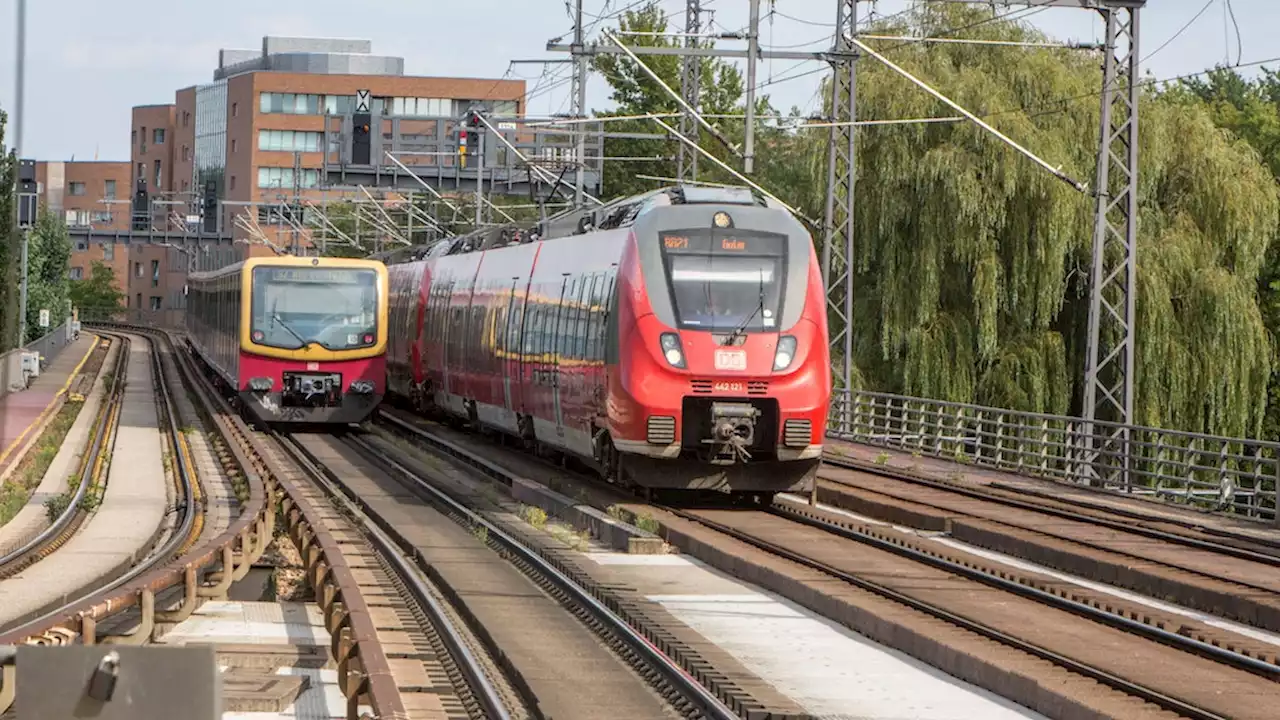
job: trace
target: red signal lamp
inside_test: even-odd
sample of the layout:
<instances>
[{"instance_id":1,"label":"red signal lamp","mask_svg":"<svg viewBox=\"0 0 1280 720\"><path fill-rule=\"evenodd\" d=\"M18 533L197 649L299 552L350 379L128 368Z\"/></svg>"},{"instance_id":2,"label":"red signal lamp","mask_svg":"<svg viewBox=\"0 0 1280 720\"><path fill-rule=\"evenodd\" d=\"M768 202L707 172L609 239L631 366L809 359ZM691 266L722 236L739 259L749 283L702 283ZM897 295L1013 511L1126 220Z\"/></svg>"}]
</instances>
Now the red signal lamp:
<instances>
[{"instance_id":1,"label":"red signal lamp","mask_svg":"<svg viewBox=\"0 0 1280 720\"><path fill-rule=\"evenodd\" d=\"M366 333L362 338L364 343L368 344L374 342L374 335Z\"/></svg>"},{"instance_id":2,"label":"red signal lamp","mask_svg":"<svg viewBox=\"0 0 1280 720\"><path fill-rule=\"evenodd\" d=\"M254 331L251 336L251 339L256 342L261 342L265 337L263 331Z\"/></svg>"}]
</instances>

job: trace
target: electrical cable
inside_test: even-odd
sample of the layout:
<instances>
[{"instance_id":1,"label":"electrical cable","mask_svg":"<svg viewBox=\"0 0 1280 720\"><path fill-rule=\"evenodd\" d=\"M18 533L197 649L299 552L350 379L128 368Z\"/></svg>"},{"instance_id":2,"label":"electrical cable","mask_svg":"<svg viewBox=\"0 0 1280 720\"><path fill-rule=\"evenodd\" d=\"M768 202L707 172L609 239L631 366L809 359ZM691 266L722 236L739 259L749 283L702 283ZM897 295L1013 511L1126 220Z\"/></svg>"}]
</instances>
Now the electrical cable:
<instances>
[{"instance_id":1,"label":"electrical cable","mask_svg":"<svg viewBox=\"0 0 1280 720\"><path fill-rule=\"evenodd\" d=\"M1208 0L1200 10L1175 33L1156 49L1141 59L1140 63L1145 63L1154 56L1160 52L1173 42L1195 23L1217 0Z\"/></svg>"}]
</instances>

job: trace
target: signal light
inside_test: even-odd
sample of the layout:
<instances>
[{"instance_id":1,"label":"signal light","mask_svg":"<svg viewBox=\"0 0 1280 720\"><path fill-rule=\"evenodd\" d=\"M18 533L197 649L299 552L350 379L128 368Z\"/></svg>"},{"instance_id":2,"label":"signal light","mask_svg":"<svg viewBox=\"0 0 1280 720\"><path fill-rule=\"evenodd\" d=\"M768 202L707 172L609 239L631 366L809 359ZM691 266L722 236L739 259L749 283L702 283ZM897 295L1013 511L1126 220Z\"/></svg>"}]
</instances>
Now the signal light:
<instances>
[{"instance_id":1,"label":"signal light","mask_svg":"<svg viewBox=\"0 0 1280 720\"><path fill-rule=\"evenodd\" d=\"M362 339L364 343L368 344L374 342L374 336L371 334L365 334Z\"/></svg>"},{"instance_id":2,"label":"signal light","mask_svg":"<svg viewBox=\"0 0 1280 720\"><path fill-rule=\"evenodd\" d=\"M263 331L254 331L251 336L252 340L256 342L261 342L265 337Z\"/></svg>"}]
</instances>

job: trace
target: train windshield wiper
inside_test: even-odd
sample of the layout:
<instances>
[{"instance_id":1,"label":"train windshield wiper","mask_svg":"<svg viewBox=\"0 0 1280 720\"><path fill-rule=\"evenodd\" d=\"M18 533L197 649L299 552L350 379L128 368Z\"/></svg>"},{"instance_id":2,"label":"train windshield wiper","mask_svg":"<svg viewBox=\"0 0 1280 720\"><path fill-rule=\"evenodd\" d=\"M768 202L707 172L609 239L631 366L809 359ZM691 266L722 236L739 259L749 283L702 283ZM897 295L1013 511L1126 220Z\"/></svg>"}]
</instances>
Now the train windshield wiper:
<instances>
[{"instance_id":1,"label":"train windshield wiper","mask_svg":"<svg viewBox=\"0 0 1280 720\"><path fill-rule=\"evenodd\" d=\"M728 337L725 344L732 344L740 335L744 334L747 327L754 319L756 315L762 313L765 305L765 298L763 276L763 268L759 272L760 276L759 295L759 301L757 306L753 311Z\"/></svg>"},{"instance_id":2,"label":"train windshield wiper","mask_svg":"<svg viewBox=\"0 0 1280 720\"><path fill-rule=\"evenodd\" d=\"M309 341L287 324L278 313L273 310L271 314L273 323L277 323L297 339L301 343L301 347L305 347L315 341L313 340Z\"/></svg>"}]
</instances>

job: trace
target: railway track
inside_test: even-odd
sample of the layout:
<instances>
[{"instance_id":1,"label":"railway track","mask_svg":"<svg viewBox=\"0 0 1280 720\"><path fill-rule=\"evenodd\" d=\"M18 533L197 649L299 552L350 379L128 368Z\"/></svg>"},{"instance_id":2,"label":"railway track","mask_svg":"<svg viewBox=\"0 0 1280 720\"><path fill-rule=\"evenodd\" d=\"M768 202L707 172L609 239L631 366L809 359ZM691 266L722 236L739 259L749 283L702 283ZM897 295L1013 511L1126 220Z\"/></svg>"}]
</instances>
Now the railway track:
<instances>
[{"instance_id":1,"label":"railway track","mask_svg":"<svg viewBox=\"0 0 1280 720\"><path fill-rule=\"evenodd\" d=\"M346 444L328 435L293 435L254 431L231 412L220 397L208 397L216 405L231 442L244 455L252 472L265 479L280 497L281 510L309 568L308 573L335 637L334 656L347 697L368 696L377 717L432 716L459 718L592 717L580 694L603 669L566 676L560 698L549 697L547 671L532 672L513 645L534 637L526 615L539 599L514 589L506 591L520 602L504 621L466 604L456 573L424 564L424 548L405 536L405 527L439 526L439 522L388 522L384 516L399 498L379 506L368 500L386 476L339 453ZM633 637L625 647L640 665L648 662L656 683L666 682L675 707L654 714L654 708L669 707L636 676L633 695L641 695L639 717L736 718L713 699L684 688L689 677L652 668L660 662L661 652ZM608 625L609 611L536 556L524 556L524 562L548 580L548 585L578 604L589 621L602 625L606 633L617 627ZM564 638L538 636L540 666L561 655ZM501 529L472 517L466 534L481 526L491 542L500 543ZM483 579L486 596L510 583L487 574ZM403 470L405 466L383 453L380 463ZM605 699L627 710L626 694ZM578 645L567 657L591 650ZM597 637L589 642L608 655Z\"/></svg>"},{"instance_id":2,"label":"railway track","mask_svg":"<svg viewBox=\"0 0 1280 720\"><path fill-rule=\"evenodd\" d=\"M1167 513L1159 513L1159 507L1146 512L1140 509L1129 509L1113 504L1068 501L1036 493L1022 492L1004 488L967 486L959 482L938 479L878 464L869 463L828 452L823 458L824 466L856 471L893 479L907 485L934 490L960 498L981 501L1006 508L1031 511L1053 518L1086 523L1194 549L1198 549L1274 567L1280 567L1280 537L1269 538L1259 533L1238 533ZM823 476L834 484L849 485L828 473ZM916 499L920 504L943 509L955 509Z\"/></svg>"},{"instance_id":3,"label":"railway track","mask_svg":"<svg viewBox=\"0 0 1280 720\"><path fill-rule=\"evenodd\" d=\"M432 508L428 513L412 507L398 518L412 521L414 526L437 525L442 514L479 540L474 571L434 567L431 574L443 585L442 591L464 606L458 610L484 631L489 652L505 657L504 666L528 704L547 717L588 718L614 712L630 717L682 717L728 720L739 716L594 594L594 590L556 565L543 549L469 507L415 469L413 462L355 435L345 438L345 448L397 476L410 493ZM393 513L403 509L403 497L381 491L355 473L338 474L331 470L331 480L373 517L401 548L411 548L428 566L433 558L426 536L405 531L406 523L393 520ZM502 582L517 599L508 609L469 599L474 588ZM298 444L307 459L319 463L321 454L343 452L315 437ZM563 658L583 655L578 669L563 667L549 675L540 668L551 657ZM510 578L517 575L527 578L530 594ZM609 689L604 695L587 689L594 685ZM529 625L544 626L533 633ZM490 556L496 549L498 565ZM623 662L612 662L611 653Z\"/></svg>"},{"instance_id":4,"label":"railway track","mask_svg":"<svg viewBox=\"0 0 1280 720\"><path fill-rule=\"evenodd\" d=\"M124 383L127 371L127 358L130 341L127 336L108 336L117 349L115 367L108 369L107 395L97 412L91 431L87 450L82 454L75 476L78 480L69 501L48 526L38 531L9 551L0 556L0 579L9 578L61 547L79 528L87 514L83 500L94 485L100 481L104 464L109 453L122 402ZM92 387L96 378L91 377L88 384Z\"/></svg>"},{"instance_id":5,"label":"railway track","mask_svg":"<svg viewBox=\"0 0 1280 720\"><path fill-rule=\"evenodd\" d=\"M35 610L10 619L0 631L0 646L27 644L56 644L118 642L137 644L149 639L155 618L155 592L178 583L165 578L166 569L198 538L201 529L198 480L190 466L184 440L176 425L170 381L162 369L159 341L145 338L154 387L156 415L172 461L167 464L177 500L176 517L172 524L158 526L131 561L127 559L118 569L90 579L66 580L80 585L40 588L51 601L40 601ZM110 485L102 487L115 447L129 381L130 351L141 332L104 332L115 340L118 362L80 467L75 491L55 521L4 558L4 576L10 577L19 572L28 573L58 559L57 550L70 550L79 533L96 530L90 524L118 522L129 515L126 503L98 508L83 500L96 492L99 499L109 500ZM16 675L11 656L0 662L0 715L9 710L16 700ZM99 622L120 621L127 612L137 616L123 624L134 632L126 634L99 633ZM181 569L175 571L179 582L184 577ZM105 518L94 514L107 511Z\"/></svg>"},{"instance_id":6,"label":"railway track","mask_svg":"<svg viewBox=\"0 0 1280 720\"><path fill-rule=\"evenodd\" d=\"M1256 541L1247 542L1244 535L1215 539L1185 520L1183 526L1168 521L1168 516L1137 513L1143 519L1107 513L1095 507L1073 508L1068 503L1050 498L1031 500L1015 492L920 477L890 468L866 467L864 463L836 461L821 475L817 495L820 502L871 518L928 531L943 531L958 541L1013 556L1076 575L1090 575L1114 585L1273 632L1280 632L1280 562L1261 534L1252 534Z\"/></svg>"},{"instance_id":7,"label":"railway track","mask_svg":"<svg viewBox=\"0 0 1280 720\"><path fill-rule=\"evenodd\" d=\"M1157 611L1072 587L1070 583L1047 583L965 553L928 547L928 540L853 521L784 498L772 508L694 508L636 504L629 507L651 513L662 525L667 541L704 559L731 554L736 572L787 596L786 587L804 586L790 598L884 642L911 633L921 637L901 649L946 668L958 676L985 686L1025 705L1059 717L1067 706L1102 717L1265 717L1280 695L1280 671L1274 646L1267 651L1248 638L1220 631L1203 636ZM451 440L391 411L381 414L394 431L483 468L494 477L516 477L488 442ZM1028 680L1061 689L1056 701L1047 700L1043 691L1018 686ZM991 682L1003 672L1007 687ZM885 630L886 621L897 623L897 630ZM1230 686L1230 694L1213 690Z\"/></svg>"}]
</instances>

